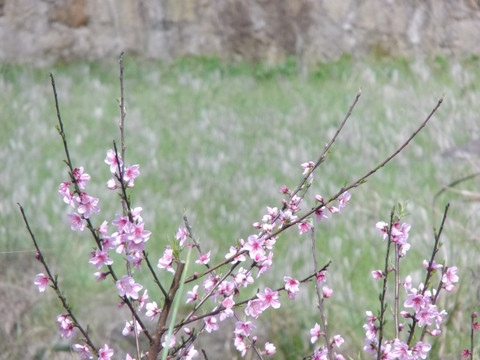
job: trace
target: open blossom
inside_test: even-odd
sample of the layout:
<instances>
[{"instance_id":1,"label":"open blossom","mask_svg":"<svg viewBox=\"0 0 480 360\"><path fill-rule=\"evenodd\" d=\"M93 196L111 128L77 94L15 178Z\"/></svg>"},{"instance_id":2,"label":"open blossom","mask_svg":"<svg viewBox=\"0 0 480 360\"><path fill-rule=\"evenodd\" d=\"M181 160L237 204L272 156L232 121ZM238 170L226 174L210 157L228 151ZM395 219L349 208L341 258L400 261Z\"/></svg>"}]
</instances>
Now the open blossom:
<instances>
[{"instance_id":1,"label":"open blossom","mask_svg":"<svg viewBox=\"0 0 480 360\"><path fill-rule=\"evenodd\" d=\"M183 245L187 238L188 234L186 229L182 227L179 227L177 232L175 236L175 237L179 242L180 246L184 246Z\"/></svg>"},{"instance_id":2,"label":"open blossom","mask_svg":"<svg viewBox=\"0 0 480 360\"><path fill-rule=\"evenodd\" d=\"M59 185L58 190L58 191L62 197L63 195L63 201L68 204L72 206L75 206L75 204L73 200L73 192L70 191L70 188L71 182L64 182Z\"/></svg>"},{"instance_id":3,"label":"open blossom","mask_svg":"<svg viewBox=\"0 0 480 360\"><path fill-rule=\"evenodd\" d=\"M233 264L237 262L242 262L246 260L246 259L245 255L241 254L243 255L234 256L240 251L238 247L234 246L230 246L229 254L228 252L225 256L226 260L227 259L234 257L232 261L230 262Z\"/></svg>"},{"instance_id":4,"label":"open blossom","mask_svg":"<svg viewBox=\"0 0 480 360\"><path fill-rule=\"evenodd\" d=\"M344 340L342 336L340 335L335 335L333 338L333 343L338 347L340 347L344 342Z\"/></svg>"},{"instance_id":5,"label":"open blossom","mask_svg":"<svg viewBox=\"0 0 480 360\"><path fill-rule=\"evenodd\" d=\"M213 331L219 330L218 329L217 318L214 316L209 316L205 318L205 330L209 333L211 333Z\"/></svg>"},{"instance_id":6,"label":"open blossom","mask_svg":"<svg viewBox=\"0 0 480 360\"><path fill-rule=\"evenodd\" d=\"M145 314L149 319L153 321L156 315L160 313L161 311L158 307L157 303L154 301L150 303L147 303L145 307L146 308L146 312Z\"/></svg>"},{"instance_id":7,"label":"open blossom","mask_svg":"<svg viewBox=\"0 0 480 360\"><path fill-rule=\"evenodd\" d=\"M198 352L194 347L194 345L190 345L187 350L184 354L181 359L184 360L190 360L194 358L198 357Z\"/></svg>"},{"instance_id":8,"label":"open blossom","mask_svg":"<svg viewBox=\"0 0 480 360\"><path fill-rule=\"evenodd\" d=\"M75 168L73 171L73 175L77 184L80 189L85 189L86 185L86 181L87 183L91 178L89 174L84 173L84 168L82 167L78 167L80 168Z\"/></svg>"},{"instance_id":9,"label":"open blossom","mask_svg":"<svg viewBox=\"0 0 480 360\"><path fill-rule=\"evenodd\" d=\"M99 351L98 356L99 354L98 360L110 360L112 357L114 353L114 350L109 348L107 344L105 344Z\"/></svg>"},{"instance_id":10,"label":"open blossom","mask_svg":"<svg viewBox=\"0 0 480 360\"><path fill-rule=\"evenodd\" d=\"M93 359L93 355L87 345L77 344L73 344L72 347L73 350L78 353L81 359Z\"/></svg>"},{"instance_id":11,"label":"open blossom","mask_svg":"<svg viewBox=\"0 0 480 360\"><path fill-rule=\"evenodd\" d=\"M384 274L385 273L381 270L374 270L372 271L371 272L371 276L375 279L379 279L383 278Z\"/></svg>"},{"instance_id":12,"label":"open blossom","mask_svg":"<svg viewBox=\"0 0 480 360\"><path fill-rule=\"evenodd\" d=\"M84 218L88 219L91 215L93 213L97 213L101 210L100 209L98 205L99 199L88 195L84 193L82 193L80 199L80 203L78 206L78 212L84 216Z\"/></svg>"},{"instance_id":13,"label":"open blossom","mask_svg":"<svg viewBox=\"0 0 480 360\"><path fill-rule=\"evenodd\" d=\"M237 335L241 335L246 337L250 336L251 331L254 331L256 327L252 322L248 321L244 322L240 321L237 321L235 327L234 333Z\"/></svg>"},{"instance_id":14,"label":"open blossom","mask_svg":"<svg viewBox=\"0 0 480 360\"><path fill-rule=\"evenodd\" d=\"M117 172L118 166L117 158L114 150L110 149L107 151L107 155L104 161L106 164L110 166L110 172L113 174ZM122 165L122 160L120 160L120 165Z\"/></svg>"},{"instance_id":15,"label":"open blossom","mask_svg":"<svg viewBox=\"0 0 480 360\"><path fill-rule=\"evenodd\" d=\"M57 318L57 323L59 327L61 337L68 339L72 337L74 328L72 321L66 316L64 315L58 315Z\"/></svg>"},{"instance_id":16,"label":"open blossom","mask_svg":"<svg viewBox=\"0 0 480 360\"><path fill-rule=\"evenodd\" d=\"M127 235L127 239L132 242L136 244L140 244L148 241L150 237L151 233L150 231L144 229L144 222L140 222L136 224L129 222L128 223L125 227L125 231Z\"/></svg>"},{"instance_id":17,"label":"open blossom","mask_svg":"<svg viewBox=\"0 0 480 360\"><path fill-rule=\"evenodd\" d=\"M189 303L197 300L198 299L198 295L197 293L199 285L195 285L192 290L187 292L187 299L186 303L188 304Z\"/></svg>"},{"instance_id":18,"label":"open blossom","mask_svg":"<svg viewBox=\"0 0 480 360\"><path fill-rule=\"evenodd\" d=\"M113 260L109 257L107 251L96 249L95 252L92 252L92 256L88 263L90 263L95 265L96 269L99 269L105 265L109 265L113 264Z\"/></svg>"},{"instance_id":19,"label":"open blossom","mask_svg":"<svg viewBox=\"0 0 480 360\"><path fill-rule=\"evenodd\" d=\"M310 328L311 342L312 344L316 342L321 335L322 337L322 331L321 333L320 325L317 323L316 322L314 326L311 330Z\"/></svg>"},{"instance_id":20,"label":"open blossom","mask_svg":"<svg viewBox=\"0 0 480 360\"><path fill-rule=\"evenodd\" d=\"M454 266L446 269L445 272L442 277L442 281L445 285L445 290L449 292L453 291L455 286L452 284L458 282L459 278L457 274L458 270L458 268Z\"/></svg>"},{"instance_id":21,"label":"open blossom","mask_svg":"<svg viewBox=\"0 0 480 360\"><path fill-rule=\"evenodd\" d=\"M45 291L49 281L48 277L42 273L38 273L35 278L34 283L39 288L39 292L43 292Z\"/></svg>"},{"instance_id":22,"label":"open blossom","mask_svg":"<svg viewBox=\"0 0 480 360\"><path fill-rule=\"evenodd\" d=\"M300 235L307 232L311 229L312 225L308 222L300 222L298 225L299 233Z\"/></svg>"},{"instance_id":23,"label":"open blossom","mask_svg":"<svg viewBox=\"0 0 480 360\"><path fill-rule=\"evenodd\" d=\"M260 238L259 239L257 235L250 235L248 238L248 242L244 244L244 249L248 251L249 251L249 255L251 259L257 262L261 261L265 259L265 251L263 247L264 242L264 238Z\"/></svg>"},{"instance_id":24,"label":"open blossom","mask_svg":"<svg viewBox=\"0 0 480 360\"><path fill-rule=\"evenodd\" d=\"M175 273L175 271L172 266L173 260L173 249L169 246L167 246L162 258L159 259L157 267L165 269L170 272Z\"/></svg>"},{"instance_id":25,"label":"open blossom","mask_svg":"<svg viewBox=\"0 0 480 360\"><path fill-rule=\"evenodd\" d=\"M266 342L265 345L265 355L272 355L276 353L276 348L273 343Z\"/></svg>"},{"instance_id":26,"label":"open blossom","mask_svg":"<svg viewBox=\"0 0 480 360\"><path fill-rule=\"evenodd\" d=\"M134 187L134 179L138 177L140 174L139 167L141 167L137 164L129 167L125 170L124 175L123 177L125 182L127 183L127 187L131 188Z\"/></svg>"},{"instance_id":27,"label":"open blossom","mask_svg":"<svg viewBox=\"0 0 480 360\"><path fill-rule=\"evenodd\" d=\"M310 176L313 176L313 172L311 172L315 164L314 162L310 161L308 162L302 163L301 166L304 170L302 174L303 176L307 176L305 175L310 174Z\"/></svg>"},{"instance_id":28,"label":"open blossom","mask_svg":"<svg viewBox=\"0 0 480 360\"><path fill-rule=\"evenodd\" d=\"M245 311L246 315L253 317L257 319L260 313L261 314L265 309L264 305L263 307L263 302L261 299L257 298L252 300L248 301L246 308L245 306Z\"/></svg>"},{"instance_id":29,"label":"open blossom","mask_svg":"<svg viewBox=\"0 0 480 360\"><path fill-rule=\"evenodd\" d=\"M127 321L123 330L122 329L122 334L123 336L127 336L134 333L135 331L135 327L133 321ZM136 324L136 331L137 335L141 333L142 329L140 324L135 320Z\"/></svg>"},{"instance_id":30,"label":"open blossom","mask_svg":"<svg viewBox=\"0 0 480 360\"><path fill-rule=\"evenodd\" d=\"M273 252L269 252L268 256L267 257L261 264L258 268L257 278L259 278L261 274L265 273L270 268L272 264Z\"/></svg>"},{"instance_id":31,"label":"open blossom","mask_svg":"<svg viewBox=\"0 0 480 360\"><path fill-rule=\"evenodd\" d=\"M201 254L199 258L196 261L197 264L203 264L205 265L209 263L210 261L210 257L211 251L210 251L207 253Z\"/></svg>"},{"instance_id":32,"label":"open blossom","mask_svg":"<svg viewBox=\"0 0 480 360\"><path fill-rule=\"evenodd\" d=\"M132 299L138 299L138 291L139 291L144 287L136 282L135 284L135 280L131 277L127 275L123 275L121 279L116 282L116 286L121 297L126 296Z\"/></svg>"},{"instance_id":33,"label":"open blossom","mask_svg":"<svg viewBox=\"0 0 480 360\"><path fill-rule=\"evenodd\" d=\"M265 309L269 307L270 306L274 308L274 309L278 309L281 305L278 299L279 298L278 291L271 290L270 288L266 287L264 293L259 292L256 297L262 301L262 305Z\"/></svg>"}]
</instances>

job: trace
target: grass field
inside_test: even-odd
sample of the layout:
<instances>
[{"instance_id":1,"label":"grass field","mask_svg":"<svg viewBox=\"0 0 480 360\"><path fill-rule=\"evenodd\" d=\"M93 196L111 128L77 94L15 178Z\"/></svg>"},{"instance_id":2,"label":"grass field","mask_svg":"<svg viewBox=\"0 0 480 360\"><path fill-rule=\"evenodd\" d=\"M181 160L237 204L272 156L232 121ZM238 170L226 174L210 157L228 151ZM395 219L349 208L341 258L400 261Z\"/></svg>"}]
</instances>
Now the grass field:
<instances>
[{"instance_id":1,"label":"grass field","mask_svg":"<svg viewBox=\"0 0 480 360\"><path fill-rule=\"evenodd\" d=\"M399 202L408 203L411 249L402 269L420 279L422 260L430 256L434 226L438 226L446 201L452 203L439 257L460 268L461 285L443 304L450 316L446 329L434 344L431 358L459 359L461 350L468 345L470 312L478 309L480 284L478 222L478 201L452 190L445 191L434 201L435 194L452 181L479 171L480 148L462 157L454 149L480 136L480 61L475 58L459 62L442 58L415 60L370 59L358 61L345 57L333 63L320 64L306 73L291 59L278 66L224 63L212 58L179 59L172 64L142 62L126 57L125 84L127 111L127 163L140 165L141 174L131 195L134 206L142 206L145 222L153 234L148 246L155 263L187 214L204 249L211 249L217 260L222 260L230 245L254 232L250 224L261 219L266 206L280 206L280 185L295 186L301 178L301 162L316 160L346 113L358 90L362 90L361 100L319 172L304 208L310 208L315 193L328 197L375 166L397 148L416 129L443 95L446 99L433 120L404 152L360 187L352 191L352 200L342 213L317 227L320 264L331 261L328 283L336 293L326 304L331 333L345 336L344 353L356 359L369 358L362 354L364 310L377 310L379 288L369 275L371 270L382 267L385 249L374 223L388 220L392 207ZM84 321L92 324L93 336L98 343L110 342L118 351L128 349L127 344L115 340L122 331L126 317L115 312L116 291L94 281L88 258L93 244L86 233L72 233L65 215L67 208L57 193L58 184L67 178L61 141L55 129L56 117L48 73L54 73L67 137L75 166L82 166L93 176L87 191L101 199L102 214L94 219L95 226L121 211L116 194L104 190L110 174L103 160L114 139L118 141L118 65L78 63L41 69L0 64L0 159L2 166L0 193L0 295L0 358L64 359L69 345L59 338L54 317L62 311L52 293L39 294L32 283L35 275L41 271L16 204L22 203L52 269L58 273L66 294ZM306 287L295 303L283 297L281 310L266 313L262 341L269 340L277 344L277 359L297 359L312 351L308 331L319 318L312 289ZM263 281L273 288L281 286L284 274L302 278L312 271L310 241L293 230L279 238L274 265ZM224 358L238 357L230 340L215 334L215 343ZM478 192L478 178L459 184L454 190Z\"/></svg>"}]
</instances>

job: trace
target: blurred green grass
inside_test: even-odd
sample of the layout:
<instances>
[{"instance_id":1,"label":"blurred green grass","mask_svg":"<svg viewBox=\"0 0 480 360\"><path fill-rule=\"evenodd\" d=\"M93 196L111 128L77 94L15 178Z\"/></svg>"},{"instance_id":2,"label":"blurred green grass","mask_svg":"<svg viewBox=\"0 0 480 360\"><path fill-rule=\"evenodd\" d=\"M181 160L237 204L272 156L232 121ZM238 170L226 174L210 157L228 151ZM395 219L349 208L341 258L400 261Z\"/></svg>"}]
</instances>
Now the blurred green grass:
<instances>
[{"instance_id":1,"label":"blurred green grass","mask_svg":"<svg viewBox=\"0 0 480 360\"><path fill-rule=\"evenodd\" d=\"M346 339L345 352L356 358L363 346L364 310L377 310L378 287L369 276L371 270L382 266L384 246L374 227L377 220L387 220L391 209L398 201L408 202L412 249L403 267L418 277L422 259L430 256L429 247L433 242L432 227L439 224L445 201L453 201L440 255L451 265L459 265L463 285L448 299L447 310L452 316L447 330L432 352L443 359L458 358L459 350L466 346L469 314L478 303L478 267L477 204L448 191L433 204L434 195L449 182L478 170L478 153L467 160L446 157L441 154L480 135L479 61L475 57L461 62L444 58L355 60L346 56L336 62L320 64L306 73L293 58L275 67L265 64L225 63L215 58L182 58L171 64L125 59L125 75L127 164L140 163L142 174L131 194L134 206L143 206L146 225L154 233L148 245L153 263L161 256L165 244L172 238L186 213L204 249L212 249L216 261L222 259L230 244L253 233L251 224L261 218L267 206L280 206L280 185L295 186L301 178L300 163L317 158L345 115L359 88L363 94L342 134L316 176L316 180L303 208L310 208L315 192L327 197L372 168L397 148L420 124L442 95L446 99L430 124L400 156L355 191L345 212L321 224L317 231L320 263L332 260L328 283L336 292L326 305L332 333L341 333ZM55 129L56 118L48 71L55 75L62 115L74 165L83 167L93 176L87 191L101 199L102 215L94 218L96 226L121 211L115 194L105 191L105 183L110 174L103 160L107 151L118 138L118 64L76 63L42 69L2 64L0 68L0 146L0 158L3 165L0 199L0 243L2 283L18 285L19 292L27 290L32 299L6 321L1 347L10 358L25 354L25 339L32 337L38 340L29 348L41 358L54 358L50 348L63 343L56 334L54 316L61 311L52 295L39 296L31 283L35 274L43 270L33 259L33 248L23 225L16 203L22 203L52 268L58 274L74 307L83 309L84 320L107 328L112 339L123 327L125 317L112 315L112 324L105 325L103 309L116 302L114 291L92 279L93 268L87 263L92 245L87 233L72 233L65 217L66 207L57 193L57 185L67 177L61 141ZM306 290L296 303L283 298L281 311L266 313L266 330L279 349L279 358L297 358L311 350L308 331L318 319L313 292ZM312 271L309 239L292 230L279 239L273 267L263 281L273 287L281 287L284 274L302 278ZM461 185L472 192L479 188L476 180ZM462 331L466 336L449 337Z\"/></svg>"}]
</instances>

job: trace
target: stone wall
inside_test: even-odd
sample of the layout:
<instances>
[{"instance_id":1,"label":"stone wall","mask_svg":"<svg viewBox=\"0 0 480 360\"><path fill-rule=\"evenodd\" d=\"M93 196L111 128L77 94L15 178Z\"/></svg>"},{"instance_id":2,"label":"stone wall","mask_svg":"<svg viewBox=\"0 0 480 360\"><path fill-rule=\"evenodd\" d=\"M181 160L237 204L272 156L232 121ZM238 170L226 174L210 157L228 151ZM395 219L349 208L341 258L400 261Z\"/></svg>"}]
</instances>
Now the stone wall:
<instances>
[{"instance_id":1,"label":"stone wall","mask_svg":"<svg viewBox=\"0 0 480 360\"><path fill-rule=\"evenodd\" d=\"M289 55L295 55L306 62L334 59L345 53L360 56L375 53L397 56L413 56L424 53L463 57L473 54L480 55L480 0L94 0L0 0L0 61L41 64L59 60L68 61L81 58L93 60L117 57L122 50L149 59L170 59L184 55L216 55L228 59L264 60L271 62L280 61Z\"/></svg>"}]
</instances>

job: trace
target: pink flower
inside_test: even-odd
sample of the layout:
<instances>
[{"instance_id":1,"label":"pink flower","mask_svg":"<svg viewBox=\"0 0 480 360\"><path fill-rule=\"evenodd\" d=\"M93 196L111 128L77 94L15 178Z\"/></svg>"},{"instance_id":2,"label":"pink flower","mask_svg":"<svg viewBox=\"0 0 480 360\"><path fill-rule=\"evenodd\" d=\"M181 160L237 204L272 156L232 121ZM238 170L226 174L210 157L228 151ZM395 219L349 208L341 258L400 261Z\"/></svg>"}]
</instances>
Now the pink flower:
<instances>
[{"instance_id":1,"label":"pink flower","mask_svg":"<svg viewBox=\"0 0 480 360\"><path fill-rule=\"evenodd\" d=\"M133 321L127 321L123 330L122 329L122 334L123 336L127 336L134 333L135 329L135 326L133 325ZM142 330L142 329L139 323L135 320L136 324L136 332L138 336Z\"/></svg>"},{"instance_id":2,"label":"pink flower","mask_svg":"<svg viewBox=\"0 0 480 360\"><path fill-rule=\"evenodd\" d=\"M117 226L117 229L119 233L123 233L124 232L128 229L129 219L127 216L121 216L117 214L115 220L112 221L112 225Z\"/></svg>"},{"instance_id":3,"label":"pink flower","mask_svg":"<svg viewBox=\"0 0 480 360\"><path fill-rule=\"evenodd\" d=\"M218 330L219 326L218 328L217 320L215 316L209 316L205 318L205 329L208 333L212 333L210 332L214 331Z\"/></svg>"},{"instance_id":4,"label":"pink flower","mask_svg":"<svg viewBox=\"0 0 480 360\"><path fill-rule=\"evenodd\" d=\"M343 193L341 197L338 199L339 203L339 211L345 207L347 202L350 200L351 196L351 195L348 191L344 193Z\"/></svg>"},{"instance_id":5,"label":"pink flower","mask_svg":"<svg viewBox=\"0 0 480 360\"><path fill-rule=\"evenodd\" d=\"M148 241L150 237L151 233L150 231L146 230L144 230L144 222L139 222L138 224L134 224L130 222L127 225L125 230L127 234L127 239L130 241L134 242L136 244L140 244Z\"/></svg>"},{"instance_id":6,"label":"pink flower","mask_svg":"<svg viewBox=\"0 0 480 360\"><path fill-rule=\"evenodd\" d=\"M162 311L158 308L158 307L157 303L154 301L150 303L147 303L145 307L146 309L146 314L145 314L149 319L153 321L156 315Z\"/></svg>"},{"instance_id":7,"label":"pink flower","mask_svg":"<svg viewBox=\"0 0 480 360\"><path fill-rule=\"evenodd\" d=\"M287 292L289 299L294 300L295 296L299 291L299 281L287 276L284 276L285 286L285 290L287 290Z\"/></svg>"},{"instance_id":8,"label":"pink flower","mask_svg":"<svg viewBox=\"0 0 480 360\"><path fill-rule=\"evenodd\" d=\"M101 210L98 206L99 199L94 197L88 196L87 194L83 193L81 195L81 201L77 209L79 213L83 215L85 219L88 219L91 215L93 213L97 213Z\"/></svg>"},{"instance_id":9,"label":"pink flower","mask_svg":"<svg viewBox=\"0 0 480 360\"><path fill-rule=\"evenodd\" d=\"M259 269L257 274L257 278L259 278L261 274L265 273L271 266L272 264L273 252L269 252L268 256L267 257L262 263L259 267Z\"/></svg>"},{"instance_id":10,"label":"pink flower","mask_svg":"<svg viewBox=\"0 0 480 360\"><path fill-rule=\"evenodd\" d=\"M265 355L272 355L276 353L276 348L272 343L266 342L265 345Z\"/></svg>"},{"instance_id":11,"label":"pink flower","mask_svg":"<svg viewBox=\"0 0 480 360\"><path fill-rule=\"evenodd\" d=\"M322 337L323 333L321 332L320 325L317 323L316 322L314 326L311 330L310 328L311 342L312 344L316 342L321 335Z\"/></svg>"},{"instance_id":12,"label":"pink flower","mask_svg":"<svg viewBox=\"0 0 480 360\"><path fill-rule=\"evenodd\" d=\"M270 306L274 308L274 309L278 309L281 305L277 298L279 298L278 291L274 291L267 287L266 286L264 293L258 293L256 297L262 301L262 305L265 309L269 307Z\"/></svg>"},{"instance_id":13,"label":"pink flower","mask_svg":"<svg viewBox=\"0 0 480 360\"><path fill-rule=\"evenodd\" d=\"M375 279L379 279L383 278L384 274L382 270L374 270L371 272L371 276Z\"/></svg>"},{"instance_id":14,"label":"pink flower","mask_svg":"<svg viewBox=\"0 0 480 360\"><path fill-rule=\"evenodd\" d=\"M280 188L280 192L284 194L289 194L290 191L289 190L287 186L286 185L282 185Z\"/></svg>"},{"instance_id":15,"label":"pink flower","mask_svg":"<svg viewBox=\"0 0 480 360\"><path fill-rule=\"evenodd\" d=\"M314 162L310 161L308 162L302 163L301 166L304 170L302 174L304 176L308 175L313 176L313 174L312 170L315 164Z\"/></svg>"},{"instance_id":16,"label":"pink flower","mask_svg":"<svg viewBox=\"0 0 480 360\"><path fill-rule=\"evenodd\" d=\"M198 295L197 293L199 285L195 285L192 290L187 292L187 299L186 303L188 304L189 303L197 300L198 299Z\"/></svg>"},{"instance_id":17,"label":"pink flower","mask_svg":"<svg viewBox=\"0 0 480 360\"><path fill-rule=\"evenodd\" d=\"M59 185L58 191L63 198L63 201L68 204L72 206L74 206L75 205L73 199L73 194L70 190L70 187L71 183L69 182L64 182Z\"/></svg>"},{"instance_id":18,"label":"pink flower","mask_svg":"<svg viewBox=\"0 0 480 360\"><path fill-rule=\"evenodd\" d=\"M38 286L39 292L43 292L45 291L49 281L48 277L43 274L44 273L40 273L36 275L34 282L35 285Z\"/></svg>"},{"instance_id":19,"label":"pink flower","mask_svg":"<svg viewBox=\"0 0 480 360\"><path fill-rule=\"evenodd\" d=\"M235 335L234 344L238 352L239 351L240 352L242 357L245 356L246 353L249 348L249 344L247 343L247 339L245 336L239 335Z\"/></svg>"},{"instance_id":20,"label":"pink flower","mask_svg":"<svg viewBox=\"0 0 480 360\"><path fill-rule=\"evenodd\" d=\"M315 217L317 222L319 222L324 218L328 218L328 216L326 212L325 211L325 207L323 206L315 211Z\"/></svg>"},{"instance_id":21,"label":"pink flower","mask_svg":"<svg viewBox=\"0 0 480 360\"><path fill-rule=\"evenodd\" d=\"M323 295L324 298L330 298L332 296L333 292L333 290L326 285L322 287Z\"/></svg>"},{"instance_id":22,"label":"pink flower","mask_svg":"<svg viewBox=\"0 0 480 360\"><path fill-rule=\"evenodd\" d=\"M92 256L88 263L90 263L95 265L96 269L99 269L105 265L109 265L113 264L113 260L109 257L107 251L99 250L101 249L96 249L95 252L92 252Z\"/></svg>"},{"instance_id":23,"label":"pink flower","mask_svg":"<svg viewBox=\"0 0 480 360\"><path fill-rule=\"evenodd\" d=\"M131 188L134 187L134 179L138 177L140 175L139 166L138 164L134 165L133 165L127 168L124 173L124 180L127 184L127 187Z\"/></svg>"},{"instance_id":24,"label":"pink flower","mask_svg":"<svg viewBox=\"0 0 480 360\"><path fill-rule=\"evenodd\" d=\"M187 350L184 354L181 359L184 360L190 360L194 358L198 357L198 352L194 347L194 345L190 345Z\"/></svg>"},{"instance_id":25,"label":"pink flower","mask_svg":"<svg viewBox=\"0 0 480 360\"><path fill-rule=\"evenodd\" d=\"M196 261L197 264L203 264L205 265L209 263L210 261L210 257L211 251L210 251L207 253L201 254L201 255Z\"/></svg>"},{"instance_id":26,"label":"pink flower","mask_svg":"<svg viewBox=\"0 0 480 360\"><path fill-rule=\"evenodd\" d=\"M249 251L249 255L252 260L258 262L264 260L265 256L265 251L262 245L264 244L264 239L260 237L259 239L257 235L250 235L248 238L248 242L246 243L245 244L243 248L248 251Z\"/></svg>"},{"instance_id":27,"label":"pink flower","mask_svg":"<svg viewBox=\"0 0 480 360\"><path fill-rule=\"evenodd\" d=\"M310 223L306 222L300 222L298 225L299 233L300 235L309 231L311 228L312 227Z\"/></svg>"},{"instance_id":28,"label":"pink flower","mask_svg":"<svg viewBox=\"0 0 480 360\"><path fill-rule=\"evenodd\" d=\"M67 339L71 338L73 334L74 327L72 321L64 315L58 315L57 318L57 323L59 327L61 337Z\"/></svg>"},{"instance_id":29,"label":"pink flower","mask_svg":"<svg viewBox=\"0 0 480 360\"><path fill-rule=\"evenodd\" d=\"M316 276L317 280L317 284L320 284L326 281L326 274L327 276L326 270L321 270L323 271L318 272Z\"/></svg>"},{"instance_id":30,"label":"pink flower","mask_svg":"<svg viewBox=\"0 0 480 360\"><path fill-rule=\"evenodd\" d=\"M234 276L234 280L235 284L239 287L241 286L245 288L246 287L250 284L254 283L254 279L251 275L251 271L245 270L242 266Z\"/></svg>"},{"instance_id":31,"label":"pink flower","mask_svg":"<svg viewBox=\"0 0 480 360\"><path fill-rule=\"evenodd\" d=\"M415 360L419 358L422 359L426 359L429 351L431 350L431 345L420 341L418 341L412 349L412 354Z\"/></svg>"},{"instance_id":32,"label":"pink flower","mask_svg":"<svg viewBox=\"0 0 480 360\"><path fill-rule=\"evenodd\" d=\"M95 272L94 275L97 281L102 281L106 278L109 273L110 272Z\"/></svg>"},{"instance_id":33,"label":"pink flower","mask_svg":"<svg viewBox=\"0 0 480 360\"><path fill-rule=\"evenodd\" d=\"M167 246L162 258L159 259L157 267L165 269L170 272L175 273L175 271L171 265L172 265L173 261L173 249L169 246Z\"/></svg>"},{"instance_id":34,"label":"pink flower","mask_svg":"<svg viewBox=\"0 0 480 360\"><path fill-rule=\"evenodd\" d=\"M93 355L90 350L88 346L86 345L77 344L73 344L72 347L73 350L79 354L81 359L93 359Z\"/></svg>"},{"instance_id":35,"label":"pink flower","mask_svg":"<svg viewBox=\"0 0 480 360\"><path fill-rule=\"evenodd\" d=\"M432 265L430 268L429 263L426 259L424 260L423 261L423 265L425 268L425 269L433 271L439 269L441 269L443 266L444 265L438 264L433 260Z\"/></svg>"},{"instance_id":36,"label":"pink flower","mask_svg":"<svg viewBox=\"0 0 480 360\"><path fill-rule=\"evenodd\" d=\"M117 189L119 185L116 182L115 177L114 179L113 177L108 180L106 185L109 190L113 190Z\"/></svg>"},{"instance_id":37,"label":"pink flower","mask_svg":"<svg viewBox=\"0 0 480 360\"><path fill-rule=\"evenodd\" d=\"M79 188L81 189L85 189L86 186L86 182L90 180L91 178L89 174L84 174L84 168L82 167L78 167L80 168L75 168L73 171L73 175L76 181Z\"/></svg>"},{"instance_id":38,"label":"pink flower","mask_svg":"<svg viewBox=\"0 0 480 360\"><path fill-rule=\"evenodd\" d=\"M138 299L138 291L139 291L144 287L136 282L135 284L135 280L131 277L127 275L123 275L121 279L116 282L116 286L121 297L126 296L131 298L132 299Z\"/></svg>"},{"instance_id":39,"label":"pink flower","mask_svg":"<svg viewBox=\"0 0 480 360\"><path fill-rule=\"evenodd\" d=\"M340 335L335 335L333 338L333 343L338 347L340 347L344 342L344 340L342 336Z\"/></svg>"},{"instance_id":40,"label":"pink flower","mask_svg":"<svg viewBox=\"0 0 480 360\"><path fill-rule=\"evenodd\" d=\"M104 161L106 164L110 166L110 172L113 174L117 172L118 166L117 158L114 150L110 149L107 151L107 155ZM122 160L120 160L120 165L122 164Z\"/></svg>"},{"instance_id":41,"label":"pink flower","mask_svg":"<svg viewBox=\"0 0 480 360\"><path fill-rule=\"evenodd\" d=\"M234 256L239 252L239 248L234 246L230 246L230 250L229 253L226 254L225 257L227 259L234 257L232 261L230 262L233 264L238 262L242 262L246 260L246 258L244 255Z\"/></svg>"},{"instance_id":42,"label":"pink flower","mask_svg":"<svg viewBox=\"0 0 480 360\"><path fill-rule=\"evenodd\" d=\"M114 353L114 350L109 348L107 344L105 344L99 351L98 356L99 354L98 360L110 360L112 357Z\"/></svg>"},{"instance_id":43,"label":"pink flower","mask_svg":"<svg viewBox=\"0 0 480 360\"><path fill-rule=\"evenodd\" d=\"M449 292L454 291L454 285L452 284L458 282L459 278L457 275L458 270L457 267L453 266L453 267L446 268L445 272L442 276L442 281L445 285L445 290Z\"/></svg>"},{"instance_id":44,"label":"pink flower","mask_svg":"<svg viewBox=\"0 0 480 360\"><path fill-rule=\"evenodd\" d=\"M183 245L187 238L188 234L186 229L182 227L180 227L179 226L178 231L175 236L175 237L179 242L180 246L184 246Z\"/></svg>"},{"instance_id":45,"label":"pink flower","mask_svg":"<svg viewBox=\"0 0 480 360\"><path fill-rule=\"evenodd\" d=\"M248 301L245 311L246 315L253 317L257 319L260 313L261 314L264 310L263 301L258 298L253 300Z\"/></svg>"},{"instance_id":46,"label":"pink flower","mask_svg":"<svg viewBox=\"0 0 480 360\"><path fill-rule=\"evenodd\" d=\"M237 321L235 327L234 333L237 335L241 335L246 337L250 336L251 331L254 331L256 327L255 326L254 324L249 321L245 322L239 321Z\"/></svg>"}]
</instances>

